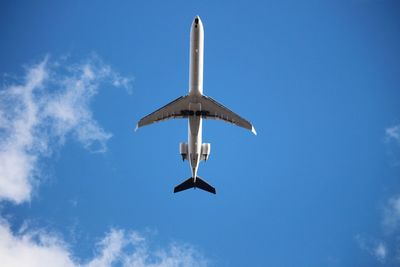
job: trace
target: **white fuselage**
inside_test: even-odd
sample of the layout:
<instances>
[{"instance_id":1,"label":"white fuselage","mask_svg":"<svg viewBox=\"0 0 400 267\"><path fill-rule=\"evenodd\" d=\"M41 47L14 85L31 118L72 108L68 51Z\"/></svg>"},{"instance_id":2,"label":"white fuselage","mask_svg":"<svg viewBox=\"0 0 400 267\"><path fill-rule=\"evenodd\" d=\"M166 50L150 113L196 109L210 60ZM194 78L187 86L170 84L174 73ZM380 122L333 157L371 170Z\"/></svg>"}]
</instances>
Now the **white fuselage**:
<instances>
[{"instance_id":1,"label":"white fuselage","mask_svg":"<svg viewBox=\"0 0 400 267\"><path fill-rule=\"evenodd\" d=\"M189 93L190 99L189 110L196 112L197 111L201 110L201 105L199 100L203 94L203 72L204 38L204 31L202 23L199 17L196 16L191 26L190 41L190 54L189 87ZM197 172L201 156L202 134L202 116L189 116L188 125L188 157L192 172L193 177L195 180L197 176Z\"/></svg>"}]
</instances>

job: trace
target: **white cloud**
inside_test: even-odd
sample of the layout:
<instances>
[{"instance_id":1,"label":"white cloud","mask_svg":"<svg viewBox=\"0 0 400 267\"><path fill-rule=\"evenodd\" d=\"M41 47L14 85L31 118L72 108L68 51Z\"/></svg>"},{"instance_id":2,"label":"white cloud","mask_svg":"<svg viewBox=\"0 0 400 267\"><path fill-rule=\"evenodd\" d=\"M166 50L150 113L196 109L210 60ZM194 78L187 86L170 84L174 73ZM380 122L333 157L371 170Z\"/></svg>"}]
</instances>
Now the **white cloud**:
<instances>
[{"instance_id":1,"label":"white cloud","mask_svg":"<svg viewBox=\"0 0 400 267\"><path fill-rule=\"evenodd\" d=\"M2 266L12 267L17 266L32 267L41 266L74 267L107 267L111 266L134 267L157 267L208 266L207 261L191 246L179 244L171 244L167 248L155 249L151 249L147 238L136 232L128 232L118 229L113 229L98 243L97 252L92 259L83 262L73 257L67 246L63 241L51 234L40 231L27 232L16 234L12 233L8 224L3 221L0 224L0 257Z\"/></svg>"},{"instance_id":2,"label":"white cloud","mask_svg":"<svg viewBox=\"0 0 400 267\"><path fill-rule=\"evenodd\" d=\"M42 266L55 266L64 267L75 266L74 262L72 261L70 253L66 249L64 244L63 244L57 239L42 233L33 233L17 236L12 233L8 225L4 221L0 225L0 251L1 265L10 267L27 266L31 267Z\"/></svg>"},{"instance_id":3,"label":"white cloud","mask_svg":"<svg viewBox=\"0 0 400 267\"><path fill-rule=\"evenodd\" d=\"M392 127L390 127L385 130L386 138L389 141L394 141L398 144L400 145L400 125L396 125Z\"/></svg>"},{"instance_id":4,"label":"white cloud","mask_svg":"<svg viewBox=\"0 0 400 267\"><path fill-rule=\"evenodd\" d=\"M399 238L400 228L400 195L389 198L389 199L382 209L382 217L381 222L383 231L379 238L371 237L366 237L358 234L355 238L358 244L361 249L368 252L372 256L379 261L386 264L395 264L392 266L398 266L400 262L400 247L398 242Z\"/></svg>"},{"instance_id":5,"label":"white cloud","mask_svg":"<svg viewBox=\"0 0 400 267\"><path fill-rule=\"evenodd\" d=\"M31 196L32 190L38 181L38 163L43 157L51 154L54 148L64 143L66 136L75 137L83 146L92 152L106 152L106 143L113 135L103 129L94 118L89 106L90 102L98 92L101 85L107 83L112 86L122 87L129 91L131 79L123 77L101 61L98 57L92 56L83 63L71 65L64 62L51 62L47 57L37 64L28 67L24 78L7 85L0 89L0 200L8 200L18 203L29 200Z\"/></svg>"},{"instance_id":6,"label":"white cloud","mask_svg":"<svg viewBox=\"0 0 400 267\"><path fill-rule=\"evenodd\" d=\"M389 199L387 206L384 208L383 215L383 219L382 223L385 231L388 235L392 233L398 229L400 225L400 196L396 196Z\"/></svg>"},{"instance_id":7,"label":"white cloud","mask_svg":"<svg viewBox=\"0 0 400 267\"><path fill-rule=\"evenodd\" d=\"M384 261L387 255L387 249L385 245L381 242L379 242L374 251L374 253L376 257L379 261Z\"/></svg>"},{"instance_id":8,"label":"white cloud","mask_svg":"<svg viewBox=\"0 0 400 267\"><path fill-rule=\"evenodd\" d=\"M400 124L385 129L385 141L388 146L387 147L387 152L390 157L392 165L395 166L400 166Z\"/></svg>"},{"instance_id":9,"label":"white cloud","mask_svg":"<svg viewBox=\"0 0 400 267\"><path fill-rule=\"evenodd\" d=\"M388 254L388 249L386 245L381 241L378 241L374 239L368 239L363 236L359 235L358 234L355 238L355 239L361 249L367 252L377 260L383 263L386 259Z\"/></svg>"}]
</instances>

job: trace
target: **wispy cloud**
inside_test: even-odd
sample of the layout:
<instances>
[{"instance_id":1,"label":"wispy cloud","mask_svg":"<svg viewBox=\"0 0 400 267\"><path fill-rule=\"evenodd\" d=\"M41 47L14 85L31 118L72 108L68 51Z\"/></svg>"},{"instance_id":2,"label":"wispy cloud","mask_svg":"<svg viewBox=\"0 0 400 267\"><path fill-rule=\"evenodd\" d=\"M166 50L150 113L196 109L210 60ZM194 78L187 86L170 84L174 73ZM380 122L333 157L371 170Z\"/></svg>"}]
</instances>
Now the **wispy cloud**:
<instances>
[{"instance_id":1,"label":"wispy cloud","mask_svg":"<svg viewBox=\"0 0 400 267\"><path fill-rule=\"evenodd\" d=\"M383 211L383 218L382 223L386 234L391 234L398 230L400 226L400 196L396 196L389 199L389 200Z\"/></svg>"},{"instance_id":2,"label":"wispy cloud","mask_svg":"<svg viewBox=\"0 0 400 267\"><path fill-rule=\"evenodd\" d=\"M386 245L382 241L369 238L365 238L365 237L361 235L356 235L355 239L361 249L367 252L377 260L380 262L384 262L387 258L388 254L388 249Z\"/></svg>"},{"instance_id":3,"label":"wispy cloud","mask_svg":"<svg viewBox=\"0 0 400 267\"><path fill-rule=\"evenodd\" d=\"M400 125L396 125L385 129L385 131L386 139L389 141L393 141L400 145Z\"/></svg>"},{"instance_id":4,"label":"wispy cloud","mask_svg":"<svg viewBox=\"0 0 400 267\"><path fill-rule=\"evenodd\" d=\"M389 266L399 266L400 262L400 246L398 242L400 235L400 196L395 196L388 199L382 209L382 218L381 216L382 231L378 238L374 237L369 237L362 235L357 235L355 239L361 249L368 252L371 255L377 260L382 263L384 263Z\"/></svg>"},{"instance_id":5,"label":"wispy cloud","mask_svg":"<svg viewBox=\"0 0 400 267\"><path fill-rule=\"evenodd\" d=\"M399 166L400 164L400 124L386 128L385 131L385 141L387 145L387 150L388 154L390 157L391 163L395 166Z\"/></svg>"},{"instance_id":6,"label":"wispy cloud","mask_svg":"<svg viewBox=\"0 0 400 267\"><path fill-rule=\"evenodd\" d=\"M8 224L4 221L0 223L0 257L2 266L20 266L31 267L42 266L75 267L79 266L86 267L107 267L111 266L134 267L156 267L207 266L208 264L204 257L196 251L193 247L183 244L170 244L165 248L151 249L149 239L137 232L126 232L120 229L111 229L97 245L97 251L93 258L84 262L74 257L64 242L54 235L41 231L26 231L16 234L12 233Z\"/></svg>"},{"instance_id":7,"label":"wispy cloud","mask_svg":"<svg viewBox=\"0 0 400 267\"><path fill-rule=\"evenodd\" d=\"M387 253L387 249L384 243L380 242L381 243L378 243L374 250L374 254L376 258L380 261L384 261L386 259Z\"/></svg>"},{"instance_id":8,"label":"wispy cloud","mask_svg":"<svg viewBox=\"0 0 400 267\"><path fill-rule=\"evenodd\" d=\"M38 182L38 163L40 159L51 154L58 147L63 144L67 136L72 136L91 152L106 152L106 143L111 138L112 134L104 130L94 118L90 108L90 102L98 92L100 87L105 84L116 87L124 87L129 93L131 79L122 76L95 56L88 59L78 64L68 64L64 61L52 61L47 57L38 63L27 67L25 77L9 82L0 89L0 200L8 200L18 203L29 200L31 196L32 189Z\"/></svg>"}]
</instances>

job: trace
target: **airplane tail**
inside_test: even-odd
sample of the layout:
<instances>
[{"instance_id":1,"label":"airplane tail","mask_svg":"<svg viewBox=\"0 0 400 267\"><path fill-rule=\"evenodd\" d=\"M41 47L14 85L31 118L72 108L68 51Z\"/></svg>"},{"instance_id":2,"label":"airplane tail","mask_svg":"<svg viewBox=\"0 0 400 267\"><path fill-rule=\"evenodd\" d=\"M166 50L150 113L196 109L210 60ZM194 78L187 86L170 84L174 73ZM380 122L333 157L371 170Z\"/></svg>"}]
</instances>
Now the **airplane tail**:
<instances>
[{"instance_id":1,"label":"airplane tail","mask_svg":"<svg viewBox=\"0 0 400 267\"><path fill-rule=\"evenodd\" d=\"M174 193L175 193L186 190L190 188L199 188L203 190L211 193L216 194L216 192L215 188L210 185L199 177L197 176L195 180L193 177L192 177L188 179L174 188Z\"/></svg>"}]
</instances>

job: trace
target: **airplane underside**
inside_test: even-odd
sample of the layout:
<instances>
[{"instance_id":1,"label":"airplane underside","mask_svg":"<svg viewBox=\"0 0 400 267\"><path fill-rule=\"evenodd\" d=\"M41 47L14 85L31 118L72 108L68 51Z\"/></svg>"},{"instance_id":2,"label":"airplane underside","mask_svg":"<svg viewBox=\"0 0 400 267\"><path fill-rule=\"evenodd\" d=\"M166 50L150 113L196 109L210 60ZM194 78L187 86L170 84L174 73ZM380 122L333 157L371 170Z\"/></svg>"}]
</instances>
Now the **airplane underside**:
<instances>
[{"instance_id":1,"label":"airplane underside","mask_svg":"<svg viewBox=\"0 0 400 267\"><path fill-rule=\"evenodd\" d=\"M180 192L192 188L198 188L211 193L216 194L215 188L210 185L197 175L199 164L202 160L206 161L209 157L211 149L211 144L207 143L202 143L202 121L205 119L221 120L249 130L256 135L256 131L251 123L210 97L203 95L203 57L204 35L203 26L200 19L197 15L192 24L190 42L190 49L189 94L178 98L163 107L144 117L137 124L136 129L153 123L171 119L188 119L189 123L188 139L188 143L180 143L179 148L182 159L189 162L192 172L192 176L188 179L174 188L174 193Z\"/></svg>"}]
</instances>

